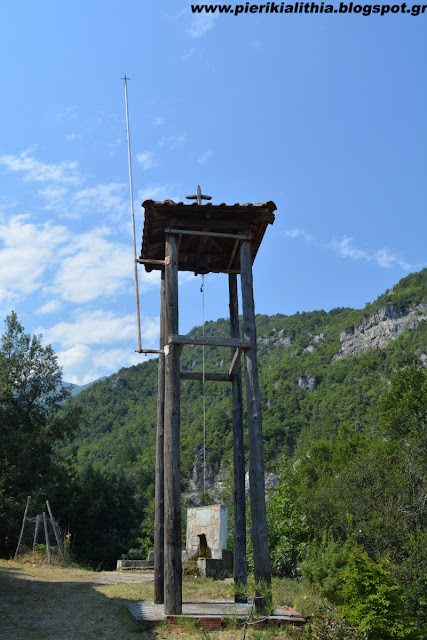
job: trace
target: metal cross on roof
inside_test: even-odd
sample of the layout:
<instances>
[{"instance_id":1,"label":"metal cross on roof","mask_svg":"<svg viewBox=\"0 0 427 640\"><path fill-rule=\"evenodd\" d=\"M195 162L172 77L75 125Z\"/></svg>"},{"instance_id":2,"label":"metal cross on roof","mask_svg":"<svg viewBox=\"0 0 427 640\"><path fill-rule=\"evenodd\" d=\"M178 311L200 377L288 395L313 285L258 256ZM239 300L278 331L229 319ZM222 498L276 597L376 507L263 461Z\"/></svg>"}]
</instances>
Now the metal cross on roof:
<instances>
[{"instance_id":1,"label":"metal cross on roof","mask_svg":"<svg viewBox=\"0 0 427 640\"><path fill-rule=\"evenodd\" d=\"M197 194L193 195L186 196L187 199L196 200L199 205L201 205L203 199L206 200L211 200L212 198L211 196L203 195L202 195L200 186L198 184L197 188L196 193Z\"/></svg>"}]
</instances>

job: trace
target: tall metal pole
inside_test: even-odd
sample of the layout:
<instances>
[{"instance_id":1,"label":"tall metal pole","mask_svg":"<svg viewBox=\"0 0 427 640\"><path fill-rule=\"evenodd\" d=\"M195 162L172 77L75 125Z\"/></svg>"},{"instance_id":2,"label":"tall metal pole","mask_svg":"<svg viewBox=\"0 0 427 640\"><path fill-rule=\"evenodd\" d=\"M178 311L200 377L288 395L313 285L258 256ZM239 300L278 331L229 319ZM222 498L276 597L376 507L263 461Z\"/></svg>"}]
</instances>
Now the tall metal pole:
<instances>
[{"instance_id":1,"label":"tall metal pole","mask_svg":"<svg viewBox=\"0 0 427 640\"><path fill-rule=\"evenodd\" d=\"M137 321L138 343L138 351L141 352L141 331L140 320L139 297L138 275L137 270L136 242L135 229L134 203L133 192L131 154L129 120L128 107L127 84L128 79L125 74L124 79L126 113L127 133L128 154L129 174L131 208L132 224L133 246L134 272L136 303Z\"/></svg>"}]
</instances>

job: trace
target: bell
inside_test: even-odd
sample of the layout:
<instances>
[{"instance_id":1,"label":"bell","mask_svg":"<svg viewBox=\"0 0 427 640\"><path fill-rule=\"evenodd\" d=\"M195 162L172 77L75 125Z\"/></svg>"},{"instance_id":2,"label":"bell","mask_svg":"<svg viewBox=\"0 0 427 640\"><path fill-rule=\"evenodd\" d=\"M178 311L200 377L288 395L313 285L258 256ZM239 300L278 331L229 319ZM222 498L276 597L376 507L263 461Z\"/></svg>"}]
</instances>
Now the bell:
<instances>
[{"instance_id":1,"label":"bell","mask_svg":"<svg viewBox=\"0 0 427 640\"><path fill-rule=\"evenodd\" d=\"M195 269L195 272L199 274L204 275L209 273L209 266L203 253L201 255Z\"/></svg>"}]
</instances>

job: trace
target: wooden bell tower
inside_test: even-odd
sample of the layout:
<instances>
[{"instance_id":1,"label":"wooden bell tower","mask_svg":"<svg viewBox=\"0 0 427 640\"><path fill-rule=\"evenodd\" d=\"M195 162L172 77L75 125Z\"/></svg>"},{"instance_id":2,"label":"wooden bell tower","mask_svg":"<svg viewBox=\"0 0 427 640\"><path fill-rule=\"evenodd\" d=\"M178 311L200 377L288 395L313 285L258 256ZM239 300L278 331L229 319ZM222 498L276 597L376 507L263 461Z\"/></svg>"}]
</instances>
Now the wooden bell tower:
<instances>
[{"instance_id":1,"label":"wooden bell tower","mask_svg":"<svg viewBox=\"0 0 427 640\"><path fill-rule=\"evenodd\" d=\"M161 301L158 382L156 471L155 516L155 603L164 603L165 615L179 615L182 611L180 466L180 380L203 380L201 372L185 372L180 370L180 354L185 345L221 346L231 348L231 360L228 374L204 373L204 381L231 382L232 394L235 528L234 533L234 579L236 584L245 585L247 576L246 563L245 475L243 438L243 403L240 359L243 353L246 386L248 425L250 497L252 520L251 536L253 545L255 580L271 584L271 572L268 547L265 499L261 406L259 391L252 266L267 226L274 223L276 206L273 202L226 205L201 204L210 196L202 196L199 186L193 204L175 203L170 200L159 202L148 200L143 202L145 213L141 256L137 262L144 264L147 271L161 269ZM178 323L178 271L226 273L229 278L230 310L230 338L179 335ZM237 274L241 279L243 327L240 338L237 287Z\"/></svg>"}]
</instances>

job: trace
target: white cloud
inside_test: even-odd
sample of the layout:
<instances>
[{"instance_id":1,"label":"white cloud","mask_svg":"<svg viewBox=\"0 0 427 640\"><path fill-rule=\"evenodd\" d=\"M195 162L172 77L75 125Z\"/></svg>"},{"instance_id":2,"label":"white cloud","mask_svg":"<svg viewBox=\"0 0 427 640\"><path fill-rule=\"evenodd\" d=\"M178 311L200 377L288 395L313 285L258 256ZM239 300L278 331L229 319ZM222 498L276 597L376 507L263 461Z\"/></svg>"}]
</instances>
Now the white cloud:
<instances>
[{"instance_id":1,"label":"white cloud","mask_svg":"<svg viewBox=\"0 0 427 640\"><path fill-rule=\"evenodd\" d=\"M126 364L126 355L123 349L110 349L96 350L83 343L78 343L69 349L57 352L58 360L60 365L63 369L63 378L65 381L80 385L89 383L104 375L108 375L113 373Z\"/></svg>"},{"instance_id":2,"label":"white cloud","mask_svg":"<svg viewBox=\"0 0 427 640\"><path fill-rule=\"evenodd\" d=\"M74 120L78 119L78 109L77 105L71 105L63 110L63 111L57 113L56 118L58 121L63 120L70 119Z\"/></svg>"},{"instance_id":3,"label":"white cloud","mask_svg":"<svg viewBox=\"0 0 427 640\"><path fill-rule=\"evenodd\" d=\"M62 306L62 301L57 299L53 299L36 309L35 313L40 314L46 314L54 312L59 310Z\"/></svg>"},{"instance_id":4,"label":"white cloud","mask_svg":"<svg viewBox=\"0 0 427 640\"><path fill-rule=\"evenodd\" d=\"M162 138L159 142L160 148L167 147L167 150L172 151L182 146L186 143L187 139L186 134L177 135L169 136Z\"/></svg>"},{"instance_id":5,"label":"white cloud","mask_svg":"<svg viewBox=\"0 0 427 640\"><path fill-rule=\"evenodd\" d=\"M63 369L64 380L77 384L85 384L105 375L110 375L123 366L131 366L143 361L143 356L134 352L137 347L137 338L136 317L132 315L118 316L100 310L86 313L73 322L61 322L45 332L41 329L45 342L59 342L65 349L57 351L59 362ZM159 318L147 318L142 319L142 347L157 348L159 332ZM98 348L94 345L118 343L123 341L130 347L120 348Z\"/></svg>"},{"instance_id":6,"label":"white cloud","mask_svg":"<svg viewBox=\"0 0 427 640\"><path fill-rule=\"evenodd\" d=\"M93 187L86 188L75 192L71 199L71 203L78 211L83 212L95 211L106 214L107 213L120 216L127 212L128 206L124 196L125 196L126 185L121 183L109 183L107 184L99 184Z\"/></svg>"},{"instance_id":7,"label":"white cloud","mask_svg":"<svg viewBox=\"0 0 427 640\"><path fill-rule=\"evenodd\" d=\"M7 154L0 155L0 163L12 172L23 172L25 181L53 182L78 185L82 180L77 171L77 162L73 161L65 161L58 164L41 162L29 155L32 150L26 150L18 156Z\"/></svg>"},{"instance_id":8,"label":"white cloud","mask_svg":"<svg viewBox=\"0 0 427 640\"><path fill-rule=\"evenodd\" d=\"M70 234L65 227L48 223L37 225L29 222L29 215L19 215L11 218L6 222L0 225L0 271L0 289L8 292L8 296L17 296L28 295L41 287L43 278L47 269L56 263L58 248L68 240Z\"/></svg>"},{"instance_id":9,"label":"white cloud","mask_svg":"<svg viewBox=\"0 0 427 640\"><path fill-rule=\"evenodd\" d=\"M111 231L106 226L74 237L67 250L68 255L61 261L59 270L54 279L53 290L67 302L83 303L107 296L113 296L125 288L130 286L133 270L132 249L122 243L112 241L107 238Z\"/></svg>"},{"instance_id":10,"label":"white cloud","mask_svg":"<svg viewBox=\"0 0 427 640\"><path fill-rule=\"evenodd\" d=\"M74 347L78 342L86 345L107 344L136 341L137 333L136 314L131 314L120 316L110 311L98 310L76 312L76 318L73 322L69 321L62 321L48 329L38 328L37 333L43 333L45 341L57 343L66 348ZM141 332L146 343L151 345L159 334L159 318L143 317L142 321Z\"/></svg>"},{"instance_id":11,"label":"white cloud","mask_svg":"<svg viewBox=\"0 0 427 640\"><path fill-rule=\"evenodd\" d=\"M160 126L164 124L165 124L165 118L161 116L159 116L155 118L154 123L155 126Z\"/></svg>"},{"instance_id":12,"label":"white cloud","mask_svg":"<svg viewBox=\"0 0 427 640\"><path fill-rule=\"evenodd\" d=\"M150 151L143 151L145 152L141 152L136 155L137 162L142 166L144 170L156 167L159 163L155 160L153 153Z\"/></svg>"},{"instance_id":13,"label":"white cloud","mask_svg":"<svg viewBox=\"0 0 427 640\"><path fill-rule=\"evenodd\" d=\"M144 200L149 199L160 201L167 199L173 200L175 202L179 201L181 197L177 193L180 189L179 185L169 184L163 185L148 185L145 189L138 191L137 196L138 200L142 203Z\"/></svg>"},{"instance_id":14,"label":"white cloud","mask_svg":"<svg viewBox=\"0 0 427 640\"><path fill-rule=\"evenodd\" d=\"M352 238L348 236L344 236L343 240L333 242L331 246L336 249L336 250L340 256L357 260L359 259L370 260L372 259L367 252L363 250L357 249L351 246Z\"/></svg>"},{"instance_id":15,"label":"white cloud","mask_svg":"<svg viewBox=\"0 0 427 640\"><path fill-rule=\"evenodd\" d=\"M77 219L86 213L100 213L104 216L115 222L128 213L129 205L126 199L127 190L125 184L119 183L110 183L106 184L100 184L71 192L68 188L57 185L49 186L37 192L47 201L44 207L46 210L53 211L67 217Z\"/></svg>"},{"instance_id":16,"label":"white cloud","mask_svg":"<svg viewBox=\"0 0 427 640\"><path fill-rule=\"evenodd\" d=\"M298 228L293 228L295 229L290 229L284 232L284 235L288 237L295 238L300 237L307 241L311 241L313 240L312 236L308 234L304 231Z\"/></svg>"},{"instance_id":17,"label":"white cloud","mask_svg":"<svg viewBox=\"0 0 427 640\"><path fill-rule=\"evenodd\" d=\"M42 189L40 189L38 193L53 203L57 203L63 200L69 192L69 188L62 186L49 186Z\"/></svg>"},{"instance_id":18,"label":"white cloud","mask_svg":"<svg viewBox=\"0 0 427 640\"><path fill-rule=\"evenodd\" d=\"M194 38L199 38L203 36L215 27L216 19L216 15L204 14L193 15L191 26L186 30L189 35Z\"/></svg>"},{"instance_id":19,"label":"white cloud","mask_svg":"<svg viewBox=\"0 0 427 640\"><path fill-rule=\"evenodd\" d=\"M114 297L125 291L131 292L133 288L133 258L131 244L127 245L110 239L113 230L106 227L101 227L86 233L74 236L67 246L63 248L60 264L53 281L53 286L46 286L46 293L52 293L66 301L79 304L87 303L101 298ZM159 272L154 272L148 274L144 271L139 271L139 281L142 289L158 282Z\"/></svg>"},{"instance_id":20,"label":"white cloud","mask_svg":"<svg viewBox=\"0 0 427 640\"><path fill-rule=\"evenodd\" d=\"M197 162L202 165L206 163L213 155L213 150L208 150L204 152L197 158Z\"/></svg>"},{"instance_id":21,"label":"white cloud","mask_svg":"<svg viewBox=\"0 0 427 640\"><path fill-rule=\"evenodd\" d=\"M375 250L366 250L355 247L353 242L353 238L346 235L339 241L335 240L327 244L319 242L315 238L299 228L295 228L284 231L284 235L291 238L301 238L308 242L313 242L316 246L335 251L340 257L355 260L361 260L367 262L374 262L379 266L383 268L389 268L397 266L406 271L414 270L421 267L418 265L412 265L403 259L400 254L392 252L386 248Z\"/></svg>"}]
</instances>

